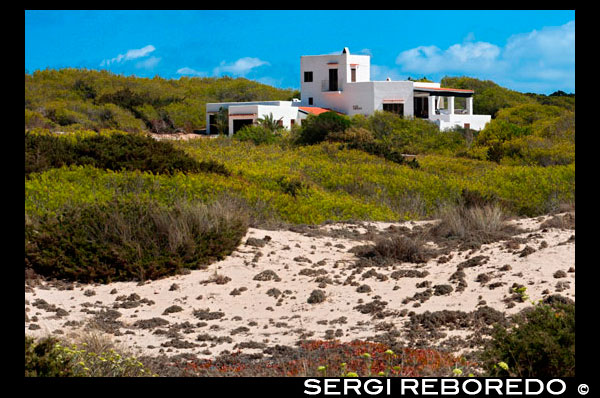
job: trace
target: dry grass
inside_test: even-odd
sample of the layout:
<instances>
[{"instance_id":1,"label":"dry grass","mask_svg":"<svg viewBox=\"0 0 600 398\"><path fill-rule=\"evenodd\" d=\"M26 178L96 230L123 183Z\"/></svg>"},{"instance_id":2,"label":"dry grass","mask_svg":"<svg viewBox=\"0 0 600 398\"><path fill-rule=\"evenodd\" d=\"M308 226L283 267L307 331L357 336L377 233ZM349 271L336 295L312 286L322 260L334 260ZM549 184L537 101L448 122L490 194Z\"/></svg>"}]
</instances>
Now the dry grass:
<instances>
[{"instance_id":1,"label":"dry grass","mask_svg":"<svg viewBox=\"0 0 600 398\"><path fill-rule=\"evenodd\" d=\"M71 332L68 336L68 341L65 341L65 344L75 344L80 347L85 347L86 351L98 354L112 350L119 353L124 356L130 356L133 354L122 344L116 343L110 336L110 335L98 329L92 328L85 328L87 329Z\"/></svg>"},{"instance_id":2,"label":"dry grass","mask_svg":"<svg viewBox=\"0 0 600 398\"><path fill-rule=\"evenodd\" d=\"M376 240L373 250L376 256L391 259L397 261L417 263L426 261L426 256L423 247L423 242L418 239L413 239L400 235L395 235L389 238L381 238Z\"/></svg>"},{"instance_id":3,"label":"dry grass","mask_svg":"<svg viewBox=\"0 0 600 398\"><path fill-rule=\"evenodd\" d=\"M543 222L540 226L540 228L548 228L571 229L575 230L575 217L574 213L569 213L562 215L556 215Z\"/></svg>"},{"instance_id":4,"label":"dry grass","mask_svg":"<svg viewBox=\"0 0 600 398\"><path fill-rule=\"evenodd\" d=\"M465 207L463 206L449 206L441 208L438 213L439 223L430 230L434 235L446 237L452 237L462 239L466 239L478 236L485 238L491 238L496 237L505 233L509 227L506 222L509 217L502 208L497 205L486 205L482 206Z\"/></svg>"}]
</instances>

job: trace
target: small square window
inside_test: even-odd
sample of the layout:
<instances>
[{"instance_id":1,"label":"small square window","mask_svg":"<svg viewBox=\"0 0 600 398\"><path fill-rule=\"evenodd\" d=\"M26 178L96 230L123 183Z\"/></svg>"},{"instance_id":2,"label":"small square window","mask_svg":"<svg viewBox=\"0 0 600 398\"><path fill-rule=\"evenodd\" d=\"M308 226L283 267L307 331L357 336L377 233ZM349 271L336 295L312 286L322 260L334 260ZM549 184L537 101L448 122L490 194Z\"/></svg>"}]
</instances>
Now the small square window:
<instances>
[{"instance_id":1,"label":"small square window","mask_svg":"<svg viewBox=\"0 0 600 398\"><path fill-rule=\"evenodd\" d=\"M313 105L313 97L309 97L308 99L308 103L309 105Z\"/></svg>"},{"instance_id":2,"label":"small square window","mask_svg":"<svg viewBox=\"0 0 600 398\"><path fill-rule=\"evenodd\" d=\"M311 71L305 71L304 74L304 82L313 82L313 72Z\"/></svg>"}]
</instances>

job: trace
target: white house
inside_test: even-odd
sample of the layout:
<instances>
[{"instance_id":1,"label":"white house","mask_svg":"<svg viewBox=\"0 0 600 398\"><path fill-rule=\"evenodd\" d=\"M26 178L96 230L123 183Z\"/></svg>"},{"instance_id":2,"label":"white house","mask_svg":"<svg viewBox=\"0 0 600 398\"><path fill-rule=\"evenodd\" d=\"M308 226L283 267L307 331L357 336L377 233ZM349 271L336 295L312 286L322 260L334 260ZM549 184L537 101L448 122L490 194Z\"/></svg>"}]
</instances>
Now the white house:
<instances>
[{"instance_id":1,"label":"white house","mask_svg":"<svg viewBox=\"0 0 600 398\"><path fill-rule=\"evenodd\" d=\"M491 119L491 115L473 115L473 90L441 88L439 83L428 83L409 81L371 81L370 76L370 55L351 55L347 47L340 54L334 54L310 56L301 56L301 101L272 101L233 103L208 103L206 109L208 134L215 128L214 118L221 106L229 111L229 135L233 134L245 124L253 123L271 112L276 120L281 119L281 124L287 128L296 123L301 123L308 113L317 114L329 110L348 115L363 114L368 116L377 111L389 111L403 116L427 119L437 124L442 131L458 126L480 131ZM455 102L455 98L461 98L462 108L458 109Z\"/></svg>"}]
</instances>

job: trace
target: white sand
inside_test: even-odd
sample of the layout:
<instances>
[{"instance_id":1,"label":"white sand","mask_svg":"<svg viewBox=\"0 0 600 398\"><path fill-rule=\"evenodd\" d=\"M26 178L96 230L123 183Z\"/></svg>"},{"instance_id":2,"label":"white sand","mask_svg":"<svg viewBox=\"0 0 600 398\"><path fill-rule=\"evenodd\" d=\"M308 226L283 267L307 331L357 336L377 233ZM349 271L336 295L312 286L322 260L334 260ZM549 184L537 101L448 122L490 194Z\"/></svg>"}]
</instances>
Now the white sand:
<instances>
[{"instance_id":1,"label":"white sand","mask_svg":"<svg viewBox=\"0 0 600 398\"><path fill-rule=\"evenodd\" d=\"M323 339L327 329L342 329L344 335L336 338L342 341L372 337L381 333L374 328L380 322L393 323L401 332L410 317L390 316L380 320L372 320L371 315L359 313L355 308L361 298L368 304L377 295L388 303L386 310L406 310L418 313L447 309L469 312L477 309L481 298L491 307L511 315L526 307L528 303L518 303L511 309L502 300L509 296L509 287L515 282L525 285L532 301L543 298L542 291L548 289L553 295L558 281L570 281L570 286L560 294L574 299L575 285L574 272L568 272L566 278L555 279L552 275L559 270L566 271L575 266L575 241L562 245L575 231L551 228L546 233L538 229L543 218L517 220L521 227L532 230L543 237L530 239L527 245L537 250L524 258L504 248L502 242L485 245L469 257L482 255L491 257L485 265L464 269L468 286L465 291L432 297L415 309L413 301L403 304L404 299L426 289L414 286L426 280L433 286L440 284L457 285L447 280L456 270L457 264L465 260L468 252L454 253L450 262L439 265L435 259L420 265L404 263L396 265L396 269L414 269L430 271L428 277L380 281L375 278L362 279L359 274L354 281L371 286L371 293L358 293L355 286L342 284L353 271L346 267L357 259L348 249L369 242L327 237L309 237L293 232L250 229L246 237L262 238L267 235L272 238L265 247L257 248L242 244L231 256L203 270L150 282L140 286L134 282L120 282L107 285L77 285L74 290L59 290L44 283L25 293L27 316L37 316L38 320L24 323L26 335L46 336L61 328L67 334L80 330L94 316L81 311L83 303L91 303L90 311L113 307L117 296L135 294L155 302L152 306L145 304L129 309L116 309L123 315L117 319L127 326L120 329L123 335L111 337L139 353L154 355L162 350L172 354L191 352L202 358L214 356L226 349L232 351L235 344L249 341L293 346L303 333L314 332L311 339ZM160 347L171 337L151 333L157 329L167 330L168 326L151 329L127 328L137 320L159 317L173 324L188 321L194 325L201 321L192 314L195 309L207 309L226 313L221 319L205 321L209 325L194 328L192 333L180 333L181 339L199 345L195 348L181 349ZM297 274L305 268L326 270L334 283L322 289L327 293L326 302L310 305L306 300L318 286L313 277ZM60 317L32 305L37 298L70 312L68 316ZM231 336L233 343L198 342L195 337L205 333L214 336ZM257 281L252 278L263 270L275 271L282 281ZM272 288L291 291L278 306L277 299L265 293ZM227 284L201 283L214 276L214 272L232 279ZM391 225L422 225L422 223L364 223L382 230ZM353 228L365 233L365 227L348 224L332 224L320 228ZM475 281L478 274L489 272L493 278L484 285ZM180 305L184 311L163 315L163 311L171 305ZM243 325L250 331L229 335L231 331ZM348 318L344 324L322 324L343 317ZM63 325L68 321L83 321L82 327ZM239 295L230 295L231 290L243 287L248 288ZM503 286L490 290L487 285L496 282L505 282ZM308 257L312 263L293 261L296 256ZM498 270L507 263L513 268L505 273ZM388 275L394 270L390 268L375 271ZM83 293L90 289L96 293L90 298ZM259 251L263 254L255 263L251 261ZM38 330L28 329L32 322L40 326ZM540 249L541 241L546 241L549 247ZM466 335L461 331L454 331L448 335ZM174 283L180 286L178 290L169 290ZM322 259L326 265L315 266ZM211 354L201 354L207 348ZM118 294L108 293L115 288ZM245 348L243 352L257 352ZM524 238L532 232L519 235Z\"/></svg>"}]
</instances>

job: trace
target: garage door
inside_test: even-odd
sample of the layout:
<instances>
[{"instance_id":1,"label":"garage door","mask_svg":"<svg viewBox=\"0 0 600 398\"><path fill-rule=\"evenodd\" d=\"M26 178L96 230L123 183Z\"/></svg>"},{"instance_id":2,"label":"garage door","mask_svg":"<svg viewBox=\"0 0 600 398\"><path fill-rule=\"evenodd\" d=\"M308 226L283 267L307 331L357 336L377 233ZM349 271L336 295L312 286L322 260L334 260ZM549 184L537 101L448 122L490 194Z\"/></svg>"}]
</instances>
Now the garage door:
<instances>
[{"instance_id":1,"label":"garage door","mask_svg":"<svg viewBox=\"0 0 600 398\"><path fill-rule=\"evenodd\" d=\"M253 119L235 119L237 120L233 120L233 132L234 134L244 126L247 125L252 125L253 123Z\"/></svg>"}]
</instances>

